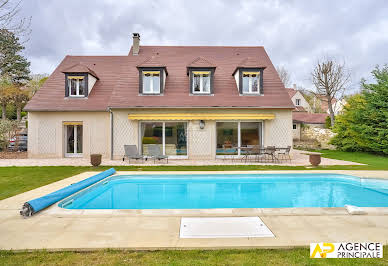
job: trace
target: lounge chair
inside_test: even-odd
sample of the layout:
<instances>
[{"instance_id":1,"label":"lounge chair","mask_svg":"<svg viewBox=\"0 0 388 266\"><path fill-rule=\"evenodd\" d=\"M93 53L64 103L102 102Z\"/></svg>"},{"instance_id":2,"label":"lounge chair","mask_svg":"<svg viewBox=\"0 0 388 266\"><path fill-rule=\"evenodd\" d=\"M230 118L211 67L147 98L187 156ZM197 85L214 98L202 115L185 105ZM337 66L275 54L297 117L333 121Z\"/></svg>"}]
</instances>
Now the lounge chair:
<instances>
[{"instance_id":1,"label":"lounge chair","mask_svg":"<svg viewBox=\"0 0 388 266\"><path fill-rule=\"evenodd\" d=\"M137 160L141 159L143 163L144 157L145 156L140 155L137 149L137 146L135 145L124 145L124 148L125 154L123 158L123 162L125 159L125 157L127 157L130 164L130 160L133 159Z\"/></svg>"},{"instance_id":2,"label":"lounge chair","mask_svg":"<svg viewBox=\"0 0 388 266\"><path fill-rule=\"evenodd\" d=\"M154 163L158 160L166 159L168 165L168 156L162 154L161 150L159 145L155 144L153 144L148 146L148 150L149 156L150 156L154 159Z\"/></svg>"}]
</instances>

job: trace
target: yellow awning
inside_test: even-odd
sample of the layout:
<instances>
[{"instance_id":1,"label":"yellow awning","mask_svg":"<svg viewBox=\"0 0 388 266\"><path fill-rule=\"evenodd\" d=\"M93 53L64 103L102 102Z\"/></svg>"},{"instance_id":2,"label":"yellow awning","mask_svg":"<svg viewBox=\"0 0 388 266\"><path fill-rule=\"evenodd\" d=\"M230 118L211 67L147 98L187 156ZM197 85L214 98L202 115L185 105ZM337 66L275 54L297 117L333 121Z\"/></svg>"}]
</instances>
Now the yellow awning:
<instances>
[{"instance_id":1,"label":"yellow awning","mask_svg":"<svg viewBox=\"0 0 388 266\"><path fill-rule=\"evenodd\" d=\"M84 79L84 76L68 76L68 79Z\"/></svg>"},{"instance_id":2,"label":"yellow awning","mask_svg":"<svg viewBox=\"0 0 388 266\"><path fill-rule=\"evenodd\" d=\"M150 74L155 75L160 74L160 71L143 71L141 72L145 75L146 74Z\"/></svg>"},{"instance_id":3,"label":"yellow awning","mask_svg":"<svg viewBox=\"0 0 388 266\"><path fill-rule=\"evenodd\" d=\"M82 125L82 122L63 122L64 125Z\"/></svg>"},{"instance_id":4,"label":"yellow awning","mask_svg":"<svg viewBox=\"0 0 388 266\"><path fill-rule=\"evenodd\" d=\"M276 114L251 113L191 113L160 113L156 114L142 113L135 114L129 114L128 117L131 120L191 120L255 120L274 119Z\"/></svg>"},{"instance_id":5,"label":"yellow awning","mask_svg":"<svg viewBox=\"0 0 388 266\"><path fill-rule=\"evenodd\" d=\"M247 72L243 71L243 75L258 75L261 73L259 72Z\"/></svg>"},{"instance_id":6,"label":"yellow awning","mask_svg":"<svg viewBox=\"0 0 388 266\"><path fill-rule=\"evenodd\" d=\"M203 74L210 74L210 71L194 71L191 73L196 74L200 74L198 75Z\"/></svg>"}]
</instances>

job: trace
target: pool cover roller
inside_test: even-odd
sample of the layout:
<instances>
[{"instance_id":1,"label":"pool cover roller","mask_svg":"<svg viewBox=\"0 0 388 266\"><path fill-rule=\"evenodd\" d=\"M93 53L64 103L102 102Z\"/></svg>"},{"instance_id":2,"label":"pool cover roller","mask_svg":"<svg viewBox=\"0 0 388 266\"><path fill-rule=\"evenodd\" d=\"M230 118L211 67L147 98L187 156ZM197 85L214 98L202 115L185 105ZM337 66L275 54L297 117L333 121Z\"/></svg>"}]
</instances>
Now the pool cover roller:
<instances>
[{"instance_id":1,"label":"pool cover roller","mask_svg":"<svg viewBox=\"0 0 388 266\"><path fill-rule=\"evenodd\" d=\"M24 204L20 213L24 217L28 217L33 215L41 210L46 208L51 205L79 191L107 177L112 175L116 172L114 168L110 169L93 176L86 179L70 185L66 187L46 195L42 197L31 200L25 203Z\"/></svg>"}]
</instances>

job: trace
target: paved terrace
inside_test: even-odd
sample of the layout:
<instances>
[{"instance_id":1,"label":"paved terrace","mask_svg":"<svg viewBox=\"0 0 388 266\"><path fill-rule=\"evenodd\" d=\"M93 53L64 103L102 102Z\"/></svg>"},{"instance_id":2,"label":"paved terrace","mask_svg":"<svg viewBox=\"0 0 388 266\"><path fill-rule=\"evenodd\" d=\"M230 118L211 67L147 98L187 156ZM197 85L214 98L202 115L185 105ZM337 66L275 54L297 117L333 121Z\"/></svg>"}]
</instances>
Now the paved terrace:
<instances>
[{"instance_id":1,"label":"paved terrace","mask_svg":"<svg viewBox=\"0 0 388 266\"><path fill-rule=\"evenodd\" d=\"M196 210L192 213L174 210L163 213L164 210L121 210L64 210L54 205L32 217L24 219L17 213L24 202L44 195L93 175L96 172L86 172L0 201L0 249L13 250L34 249L65 250L88 250L102 248L148 249L179 249L200 248L204 249L225 248L255 248L307 246L312 242L381 242L388 245L388 208L365 208L368 215L349 215L344 208L298 208L256 209L226 209ZM183 239L179 238L180 220L184 216L259 216L276 237L272 238L226 238L204 239ZM325 171L325 173L337 173L354 175L362 177L388 178L388 171L346 171ZM207 172L180 172L180 174L199 174ZM304 171L281 171L281 173L299 173ZM119 172L118 174L135 174L139 172ZM279 171L269 171L265 173L279 173ZM311 173L321 172L312 169ZM158 172L163 175L171 172ZM260 173L258 170L249 173ZM220 174L229 172L217 172Z\"/></svg>"},{"instance_id":2,"label":"paved terrace","mask_svg":"<svg viewBox=\"0 0 388 266\"><path fill-rule=\"evenodd\" d=\"M291 154L292 161L281 161L281 163L275 163L271 162L263 163L258 163L251 160L247 162L243 160L238 160L224 159L206 160L170 159L167 165L241 165L245 164L254 165L271 165L300 166L305 166L310 165L308 156L306 151L293 150ZM90 166L90 159L86 158L61 158L57 159L0 159L0 167L3 166ZM363 165L359 163L340 160L326 158L322 158L321 165ZM102 165L115 166L125 166L129 165L128 160L123 161L121 160L109 160L103 159ZM134 160L131 160L131 165L165 165L166 161L164 160L154 163L153 160L148 160L143 162Z\"/></svg>"}]
</instances>

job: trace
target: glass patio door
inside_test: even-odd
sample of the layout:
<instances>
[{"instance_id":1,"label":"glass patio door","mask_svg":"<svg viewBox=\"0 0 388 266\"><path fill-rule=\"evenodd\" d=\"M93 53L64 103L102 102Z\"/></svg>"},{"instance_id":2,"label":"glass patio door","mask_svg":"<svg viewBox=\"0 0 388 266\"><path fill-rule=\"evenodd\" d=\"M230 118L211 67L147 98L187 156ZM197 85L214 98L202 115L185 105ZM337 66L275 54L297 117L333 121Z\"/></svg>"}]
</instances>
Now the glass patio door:
<instances>
[{"instance_id":1,"label":"glass patio door","mask_svg":"<svg viewBox=\"0 0 388 266\"><path fill-rule=\"evenodd\" d=\"M66 125L65 128L65 149L66 147L65 153L65 157L82 157L82 140L83 126L81 125Z\"/></svg>"},{"instance_id":2,"label":"glass patio door","mask_svg":"<svg viewBox=\"0 0 388 266\"><path fill-rule=\"evenodd\" d=\"M226 156L237 156L244 155L244 150L238 147L247 147L259 145L263 145L262 122L246 122L236 121L234 122L216 122L216 131L217 137L216 152L216 156L223 156L222 158Z\"/></svg>"},{"instance_id":3,"label":"glass patio door","mask_svg":"<svg viewBox=\"0 0 388 266\"><path fill-rule=\"evenodd\" d=\"M148 149L150 145L158 145L162 154L167 155L171 158L182 158L187 157L187 122L141 122L140 131L140 148L143 155L150 156Z\"/></svg>"}]
</instances>

